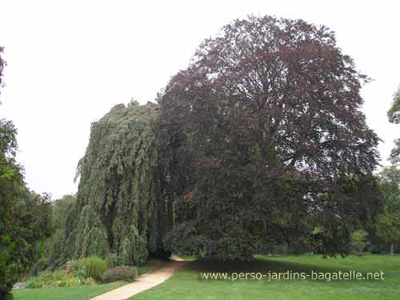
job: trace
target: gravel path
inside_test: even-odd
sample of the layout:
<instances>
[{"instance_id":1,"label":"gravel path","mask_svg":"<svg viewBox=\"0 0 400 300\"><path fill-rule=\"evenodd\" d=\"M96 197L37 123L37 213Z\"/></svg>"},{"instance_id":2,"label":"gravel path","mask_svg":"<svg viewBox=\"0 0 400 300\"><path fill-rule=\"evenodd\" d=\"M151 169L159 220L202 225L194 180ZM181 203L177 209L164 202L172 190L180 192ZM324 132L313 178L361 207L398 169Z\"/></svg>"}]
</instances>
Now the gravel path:
<instances>
[{"instance_id":1,"label":"gravel path","mask_svg":"<svg viewBox=\"0 0 400 300\"><path fill-rule=\"evenodd\" d=\"M147 290L156 286L160 284L168 279L178 270L186 263L183 260L175 256L172 261L168 262L165 267L163 267L153 272L148 274L144 274L138 277L135 282L126 285L101 295L95 297L90 300L122 300L127 299L143 291Z\"/></svg>"}]
</instances>

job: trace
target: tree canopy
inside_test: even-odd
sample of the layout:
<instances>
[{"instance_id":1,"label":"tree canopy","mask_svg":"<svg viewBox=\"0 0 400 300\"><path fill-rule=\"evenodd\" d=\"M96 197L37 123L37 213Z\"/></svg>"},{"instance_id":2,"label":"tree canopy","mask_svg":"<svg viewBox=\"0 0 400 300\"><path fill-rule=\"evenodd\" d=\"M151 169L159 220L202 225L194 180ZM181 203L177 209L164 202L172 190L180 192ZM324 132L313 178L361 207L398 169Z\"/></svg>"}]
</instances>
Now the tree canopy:
<instances>
[{"instance_id":1,"label":"tree canopy","mask_svg":"<svg viewBox=\"0 0 400 300\"><path fill-rule=\"evenodd\" d=\"M394 248L394 243L400 239L400 170L394 166L386 167L379 173L379 179L380 185L384 198L384 202L383 211L377 215L376 226L376 234L385 242L391 244L391 253L393 256Z\"/></svg>"},{"instance_id":2,"label":"tree canopy","mask_svg":"<svg viewBox=\"0 0 400 300\"><path fill-rule=\"evenodd\" d=\"M136 102L131 102L127 107L122 104L116 106L107 114L97 122L92 124L90 140L85 155L79 163L78 168L79 184L76 204L71 205L66 215L65 224L65 236L59 239L60 245L68 245L68 247L60 247L54 246L54 250L61 249L61 253L55 254L53 260L57 266L64 263L69 259L97 255L104 258L111 257L126 265L140 265L147 258L148 252L169 255L163 251L162 239L170 224L168 206L161 198L160 175L158 164L158 150L155 145L154 134L156 118L158 114L158 105L151 103L140 105Z\"/></svg>"},{"instance_id":3,"label":"tree canopy","mask_svg":"<svg viewBox=\"0 0 400 300\"><path fill-rule=\"evenodd\" d=\"M4 48L0 46L0 89L2 88L3 84L3 71L6 64L5 60L2 57L2 53L3 55Z\"/></svg>"},{"instance_id":4,"label":"tree canopy","mask_svg":"<svg viewBox=\"0 0 400 300\"><path fill-rule=\"evenodd\" d=\"M392 105L389 111L388 112L388 117L390 122L396 124L400 124L400 85L393 97ZM390 161L394 164L398 164L400 161L400 137L399 139L395 140L395 146L392 150L390 157Z\"/></svg>"},{"instance_id":5,"label":"tree canopy","mask_svg":"<svg viewBox=\"0 0 400 300\"><path fill-rule=\"evenodd\" d=\"M378 136L367 126L361 107L363 101L359 89L369 79L355 70L354 61L337 46L334 33L324 26L315 26L300 20L280 19L268 16L260 17L251 16L244 20L237 20L223 28L217 37L205 40L197 50L189 67L174 76L165 89L160 101L161 105L158 138L162 152L162 164L167 175L167 198L177 206L177 227L168 235L167 244L176 249L185 249L204 256L226 259L249 258L258 243L274 244L285 241L294 243L311 236L318 239L325 253L344 253L351 230L372 219L375 206L379 205L381 197L372 173L377 165L379 157L377 152Z\"/></svg>"},{"instance_id":6,"label":"tree canopy","mask_svg":"<svg viewBox=\"0 0 400 300\"><path fill-rule=\"evenodd\" d=\"M16 162L17 141L16 138L17 130L12 122L4 119L0 119L0 299L5 299L10 296L10 292L14 283L29 269L38 257L38 243L46 237L50 235L50 201L47 195L38 195L32 192L27 189L23 180L23 167ZM5 64L1 57L2 49L0 46L0 85L3 68Z\"/></svg>"}]
</instances>

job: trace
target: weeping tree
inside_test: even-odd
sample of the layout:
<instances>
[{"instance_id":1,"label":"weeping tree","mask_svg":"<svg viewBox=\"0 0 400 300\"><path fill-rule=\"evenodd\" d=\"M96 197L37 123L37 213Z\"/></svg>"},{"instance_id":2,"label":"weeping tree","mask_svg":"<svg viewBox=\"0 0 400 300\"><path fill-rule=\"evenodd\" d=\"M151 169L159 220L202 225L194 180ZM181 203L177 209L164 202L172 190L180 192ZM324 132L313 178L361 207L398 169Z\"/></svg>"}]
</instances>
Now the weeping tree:
<instances>
[{"instance_id":1,"label":"weeping tree","mask_svg":"<svg viewBox=\"0 0 400 300\"><path fill-rule=\"evenodd\" d=\"M373 172L378 162L377 146L379 139L367 125L361 109L363 102L360 92L361 85L369 80L366 76L358 73L352 59L336 46L334 33L324 26L315 26L304 21L252 16L245 20L237 20L223 28L218 36L204 41L195 54L190 66L173 77L160 98L160 120L157 134L167 181L166 196L176 208L178 225L167 235L166 242L173 250L192 252L202 256L226 260L251 258L258 244L296 243L304 240L313 241L320 251L329 254L346 253L352 231L372 221L381 198Z\"/></svg>"},{"instance_id":2,"label":"weeping tree","mask_svg":"<svg viewBox=\"0 0 400 300\"><path fill-rule=\"evenodd\" d=\"M141 265L150 253L163 256L169 256L168 252L164 251L162 239L172 223L170 217L171 213L167 204L161 196L162 192L160 183L162 175L159 169L158 156L158 150L155 144L154 136L155 124L159 105L152 103L140 106L137 102L131 102L127 107L122 104L116 106L100 120L92 124L90 139L85 155L79 162L77 175L80 179L77 196L77 201L70 206L65 219L64 236L58 240L64 245L62 253L55 255L62 258L57 260L58 265L69 259L97 255L104 258L111 257L122 264Z\"/></svg>"}]
</instances>

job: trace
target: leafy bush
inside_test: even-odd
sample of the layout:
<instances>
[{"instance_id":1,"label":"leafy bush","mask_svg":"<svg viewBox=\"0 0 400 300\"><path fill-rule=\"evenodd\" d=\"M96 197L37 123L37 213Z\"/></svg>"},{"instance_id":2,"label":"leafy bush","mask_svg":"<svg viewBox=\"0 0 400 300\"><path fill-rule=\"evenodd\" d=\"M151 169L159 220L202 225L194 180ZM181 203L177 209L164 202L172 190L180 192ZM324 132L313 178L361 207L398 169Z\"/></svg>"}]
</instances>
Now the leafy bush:
<instances>
[{"instance_id":1,"label":"leafy bush","mask_svg":"<svg viewBox=\"0 0 400 300\"><path fill-rule=\"evenodd\" d=\"M35 277L37 276L33 277L28 280L26 288L41 288L43 287L43 283L44 282L40 281L39 277Z\"/></svg>"},{"instance_id":2,"label":"leafy bush","mask_svg":"<svg viewBox=\"0 0 400 300\"><path fill-rule=\"evenodd\" d=\"M48 261L47 257L43 256L45 257L40 258L33 266L30 270L28 274L28 276L37 276L40 272L45 270L49 267L48 262Z\"/></svg>"},{"instance_id":3,"label":"leafy bush","mask_svg":"<svg viewBox=\"0 0 400 300\"><path fill-rule=\"evenodd\" d=\"M27 285L28 288L56 287L70 287L79 285L84 284L89 284L93 282L93 280L89 281L85 279L81 280L72 273L65 270L60 270L55 272L48 272L50 271L41 272L38 276L32 277L28 280Z\"/></svg>"},{"instance_id":4,"label":"leafy bush","mask_svg":"<svg viewBox=\"0 0 400 300\"><path fill-rule=\"evenodd\" d=\"M138 269L135 267L121 266L119 266L112 269L107 270L104 274L102 278L102 282L107 283L119 281L123 281L130 282L134 280L138 275Z\"/></svg>"},{"instance_id":5,"label":"leafy bush","mask_svg":"<svg viewBox=\"0 0 400 300\"><path fill-rule=\"evenodd\" d=\"M85 269L76 269L74 272L75 277L81 282L84 282L86 279L86 273Z\"/></svg>"},{"instance_id":6,"label":"leafy bush","mask_svg":"<svg viewBox=\"0 0 400 300\"><path fill-rule=\"evenodd\" d=\"M64 267L64 268L68 273L72 273L76 271L78 268L78 262L75 260L71 260L67 261Z\"/></svg>"},{"instance_id":7,"label":"leafy bush","mask_svg":"<svg viewBox=\"0 0 400 300\"><path fill-rule=\"evenodd\" d=\"M100 281L102 277L102 276L107 269L108 268L107 264L104 260L99 257L95 256L91 256L91 257L84 258L77 261L77 265L78 269L83 270L85 279L90 278L95 279L93 280Z\"/></svg>"},{"instance_id":8,"label":"leafy bush","mask_svg":"<svg viewBox=\"0 0 400 300\"><path fill-rule=\"evenodd\" d=\"M354 232L353 232L351 236L351 245L356 252L358 252L358 254L361 254L367 244L367 240L368 234L365 230L358 230Z\"/></svg>"},{"instance_id":9,"label":"leafy bush","mask_svg":"<svg viewBox=\"0 0 400 300\"><path fill-rule=\"evenodd\" d=\"M120 256L118 255L114 252L110 252L106 258L106 262L109 268L115 268L115 267L124 265L124 259Z\"/></svg>"}]
</instances>

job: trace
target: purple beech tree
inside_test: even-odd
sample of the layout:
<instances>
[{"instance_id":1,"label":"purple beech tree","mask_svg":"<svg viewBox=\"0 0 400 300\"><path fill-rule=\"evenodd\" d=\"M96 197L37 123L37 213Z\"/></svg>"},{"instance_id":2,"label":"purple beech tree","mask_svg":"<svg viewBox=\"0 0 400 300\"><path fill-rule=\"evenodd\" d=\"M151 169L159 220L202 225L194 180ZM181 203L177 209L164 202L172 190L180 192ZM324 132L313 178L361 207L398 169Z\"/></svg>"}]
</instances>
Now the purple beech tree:
<instances>
[{"instance_id":1,"label":"purple beech tree","mask_svg":"<svg viewBox=\"0 0 400 300\"><path fill-rule=\"evenodd\" d=\"M361 108L363 100L359 93L362 84L369 81L367 77L357 72L352 58L344 54L336 44L334 33L325 26L316 26L301 20L279 19L271 16L259 17L252 16L244 20L237 20L223 28L217 37L205 40L197 50L189 67L173 77L159 98L161 106L158 134L159 147L163 151L161 162L165 171L166 196L175 207L176 225L164 242L174 250L185 251L223 260L250 259L258 244L271 245L284 242L314 241L325 254L345 253L351 231L372 219L376 207L380 205L381 197L372 173L378 163L377 145L380 139L366 124Z\"/></svg>"}]
</instances>

